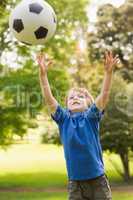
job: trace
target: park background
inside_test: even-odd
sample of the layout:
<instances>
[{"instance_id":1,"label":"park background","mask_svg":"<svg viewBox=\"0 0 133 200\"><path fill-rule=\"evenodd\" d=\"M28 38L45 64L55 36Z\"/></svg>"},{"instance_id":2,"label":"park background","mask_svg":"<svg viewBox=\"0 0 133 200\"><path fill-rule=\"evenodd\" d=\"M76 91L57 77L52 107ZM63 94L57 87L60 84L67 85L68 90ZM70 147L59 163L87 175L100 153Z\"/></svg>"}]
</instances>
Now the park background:
<instances>
[{"instance_id":1,"label":"park background","mask_svg":"<svg viewBox=\"0 0 133 200\"><path fill-rule=\"evenodd\" d=\"M121 62L115 70L109 104L107 108L101 124L101 140L104 153L104 157L106 173L110 181L113 194L113 200L133 200L133 100L133 0L114 0L110 1L100 0L98 1L78 0L50 0L48 1L55 9L58 19L58 27L55 36L43 46L27 46L18 42L11 36L8 24L9 15L11 11L19 1L13 0L2 0L0 3L0 148L0 200L44 200L63 200L67 199L67 178L62 146L61 146L58 132L56 124L50 118L48 109L43 101L39 84L38 71L38 67L35 59L38 51L42 50L50 56L54 61L53 67L50 68L48 74L51 87L54 94L61 105L65 107L65 97L70 86L80 86L86 87L95 98L100 90L104 73L103 68L104 50L111 50L120 57Z\"/></svg>"}]
</instances>

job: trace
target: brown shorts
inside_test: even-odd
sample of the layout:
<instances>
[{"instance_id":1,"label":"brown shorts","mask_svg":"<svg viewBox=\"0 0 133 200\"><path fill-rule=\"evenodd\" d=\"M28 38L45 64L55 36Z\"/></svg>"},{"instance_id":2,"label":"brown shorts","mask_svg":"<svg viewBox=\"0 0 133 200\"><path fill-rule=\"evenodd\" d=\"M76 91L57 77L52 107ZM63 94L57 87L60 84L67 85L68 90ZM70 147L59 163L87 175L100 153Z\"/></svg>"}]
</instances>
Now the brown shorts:
<instances>
[{"instance_id":1,"label":"brown shorts","mask_svg":"<svg viewBox=\"0 0 133 200\"><path fill-rule=\"evenodd\" d=\"M101 176L95 179L79 181L69 181L68 186L69 200L112 200L111 190L109 184L107 177L104 175Z\"/></svg>"}]
</instances>

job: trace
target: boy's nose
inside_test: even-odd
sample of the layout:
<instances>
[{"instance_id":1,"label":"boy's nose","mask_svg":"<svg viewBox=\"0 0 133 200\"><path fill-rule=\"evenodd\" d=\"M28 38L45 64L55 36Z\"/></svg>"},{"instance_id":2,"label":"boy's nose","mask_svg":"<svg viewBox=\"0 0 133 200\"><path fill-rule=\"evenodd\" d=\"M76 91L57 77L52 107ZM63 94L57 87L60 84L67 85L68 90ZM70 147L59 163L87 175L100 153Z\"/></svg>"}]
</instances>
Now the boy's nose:
<instances>
[{"instance_id":1,"label":"boy's nose","mask_svg":"<svg viewBox=\"0 0 133 200\"><path fill-rule=\"evenodd\" d=\"M77 101L78 97L76 96L74 96L74 101L76 99Z\"/></svg>"}]
</instances>

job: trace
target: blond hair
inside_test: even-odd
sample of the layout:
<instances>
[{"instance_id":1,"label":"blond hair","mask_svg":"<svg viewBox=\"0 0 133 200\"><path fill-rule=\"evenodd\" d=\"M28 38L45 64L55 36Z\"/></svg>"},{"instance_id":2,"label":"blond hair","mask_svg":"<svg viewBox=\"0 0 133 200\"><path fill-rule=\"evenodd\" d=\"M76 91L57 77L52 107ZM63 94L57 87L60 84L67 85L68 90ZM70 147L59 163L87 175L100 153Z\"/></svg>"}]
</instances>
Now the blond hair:
<instances>
[{"instance_id":1,"label":"blond hair","mask_svg":"<svg viewBox=\"0 0 133 200\"><path fill-rule=\"evenodd\" d=\"M85 95L87 102L88 106L90 104L90 100L92 105L94 103L94 99L91 94L90 94L86 88L80 88L82 87L77 88L79 87L73 87L75 88L71 88L68 92L67 96L66 97L66 107L67 105L68 97L70 93L70 92L74 92L75 91Z\"/></svg>"}]
</instances>

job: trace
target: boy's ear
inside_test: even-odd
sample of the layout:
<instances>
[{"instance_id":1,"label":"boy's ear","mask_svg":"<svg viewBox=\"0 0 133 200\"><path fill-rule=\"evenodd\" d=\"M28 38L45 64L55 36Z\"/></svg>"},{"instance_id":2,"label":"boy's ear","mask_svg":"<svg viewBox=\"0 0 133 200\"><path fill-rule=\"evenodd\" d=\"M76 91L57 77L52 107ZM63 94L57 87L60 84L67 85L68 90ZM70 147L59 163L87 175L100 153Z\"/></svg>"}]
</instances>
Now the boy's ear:
<instances>
[{"instance_id":1,"label":"boy's ear","mask_svg":"<svg viewBox=\"0 0 133 200\"><path fill-rule=\"evenodd\" d=\"M87 99L87 105L89 106L90 105L90 101L89 97L85 98Z\"/></svg>"},{"instance_id":2,"label":"boy's ear","mask_svg":"<svg viewBox=\"0 0 133 200\"><path fill-rule=\"evenodd\" d=\"M90 100L92 105L94 102L94 98L90 95L91 96L87 97L87 101L88 107L90 104Z\"/></svg>"}]
</instances>

